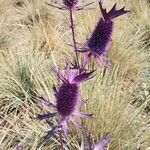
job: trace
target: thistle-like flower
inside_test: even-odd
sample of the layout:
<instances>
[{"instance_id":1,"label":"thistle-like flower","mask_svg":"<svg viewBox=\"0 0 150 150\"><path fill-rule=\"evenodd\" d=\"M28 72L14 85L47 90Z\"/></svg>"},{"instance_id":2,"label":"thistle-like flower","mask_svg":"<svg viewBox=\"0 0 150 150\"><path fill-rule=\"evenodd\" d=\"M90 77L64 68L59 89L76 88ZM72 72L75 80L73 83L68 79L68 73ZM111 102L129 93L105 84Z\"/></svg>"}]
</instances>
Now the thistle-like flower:
<instances>
[{"instance_id":1,"label":"thistle-like flower","mask_svg":"<svg viewBox=\"0 0 150 150\"><path fill-rule=\"evenodd\" d=\"M94 3L95 2L91 2L84 5L81 5L81 0L60 0L60 4L58 5L59 6L55 5L45 2L46 4L55 8L57 8L63 10L74 10L79 11L77 10L82 10L86 7Z\"/></svg>"},{"instance_id":2,"label":"thistle-like flower","mask_svg":"<svg viewBox=\"0 0 150 150\"><path fill-rule=\"evenodd\" d=\"M55 133L61 130L64 134L65 136L67 135L68 127L67 125L68 121L71 121L75 126L84 130L85 128L80 125L74 118L74 116L78 116L82 118L91 118L92 116L92 114L90 114L82 112L78 112L78 108L87 102L79 99L80 92L79 88L79 84L84 82L90 79L94 71L88 72L83 72L79 74L78 75L78 71L72 71L68 65L65 71L67 76L63 76L60 72L61 71L55 71L58 77L62 82L58 88L54 87L56 86L53 87L54 93L54 95L56 99L56 104L53 104L51 103L47 100L42 97L38 97L38 99L48 106L53 108L56 111L52 113L42 114L44 115L38 115L37 118L41 120L46 119L46 120L52 118L50 117L58 116L59 118L59 120L58 125L54 126L51 131L49 131L45 137L46 139L49 138Z\"/></svg>"},{"instance_id":3,"label":"thistle-like flower","mask_svg":"<svg viewBox=\"0 0 150 150\"><path fill-rule=\"evenodd\" d=\"M78 0L63 0L64 5L68 8L70 9L76 6L78 2Z\"/></svg>"},{"instance_id":4,"label":"thistle-like flower","mask_svg":"<svg viewBox=\"0 0 150 150\"><path fill-rule=\"evenodd\" d=\"M106 66L107 62L107 61L106 57L105 57L108 50L109 42L111 41L111 37L113 29L113 19L117 17L127 13L129 11L124 10L125 7L122 8L118 10L116 10L116 3L109 12L107 12L106 9L103 9L101 0L99 3L99 4L101 12L103 17L101 18L100 19L97 24L89 39L87 41L87 45L86 43L88 50L89 48L88 54L87 52L84 62L84 66L89 61L92 55L95 57L97 64L99 64L101 66Z\"/></svg>"}]
</instances>

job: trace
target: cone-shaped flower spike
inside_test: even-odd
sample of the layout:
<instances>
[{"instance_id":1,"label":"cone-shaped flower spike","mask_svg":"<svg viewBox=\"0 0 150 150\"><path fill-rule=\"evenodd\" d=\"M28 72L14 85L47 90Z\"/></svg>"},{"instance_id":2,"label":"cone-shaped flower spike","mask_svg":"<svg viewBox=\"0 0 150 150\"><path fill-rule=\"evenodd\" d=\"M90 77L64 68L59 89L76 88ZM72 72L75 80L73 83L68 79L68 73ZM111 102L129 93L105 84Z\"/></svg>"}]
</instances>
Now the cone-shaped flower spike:
<instances>
[{"instance_id":1,"label":"cone-shaped flower spike","mask_svg":"<svg viewBox=\"0 0 150 150\"><path fill-rule=\"evenodd\" d=\"M101 66L105 66L107 62L107 61L106 57L105 57L108 50L109 43L111 40L112 33L113 29L113 19L117 17L127 13L129 11L124 10L125 7L122 8L118 10L116 10L116 3L109 12L107 12L106 9L103 9L101 0L99 3L99 4L102 15L102 18L100 18L94 30L89 38L87 42L87 46L89 50L85 57L84 64L88 63L88 62L93 54L94 58L95 57L97 63Z\"/></svg>"},{"instance_id":2,"label":"cone-shaped flower spike","mask_svg":"<svg viewBox=\"0 0 150 150\"><path fill-rule=\"evenodd\" d=\"M87 101L82 101L78 98L80 98L80 91L79 87L80 83L82 83L90 79L94 71L88 72L83 72L79 74L77 73L79 72L74 70L74 71L70 69L69 65L68 65L65 71L66 76L63 76L60 72L59 70L55 71L58 77L62 82L57 89L54 85L53 89L54 91L54 95L56 99L56 104L53 104L51 103L47 100L42 97L38 97L38 99L48 106L54 108L55 112L51 113L44 114L42 115L38 115L37 118L41 120L46 119L46 120L51 118L57 115L59 117L59 121L58 125L54 126L51 131L49 131L45 137L45 138L49 138L55 133L60 130L62 130L65 136L66 135L67 135L68 128L67 124L69 120L70 121L77 127L84 129L74 118L74 116L78 116L82 118L91 118L92 116L92 114L90 114L82 112L78 112L78 108L83 105Z\"/></svg>"}]
</instances>

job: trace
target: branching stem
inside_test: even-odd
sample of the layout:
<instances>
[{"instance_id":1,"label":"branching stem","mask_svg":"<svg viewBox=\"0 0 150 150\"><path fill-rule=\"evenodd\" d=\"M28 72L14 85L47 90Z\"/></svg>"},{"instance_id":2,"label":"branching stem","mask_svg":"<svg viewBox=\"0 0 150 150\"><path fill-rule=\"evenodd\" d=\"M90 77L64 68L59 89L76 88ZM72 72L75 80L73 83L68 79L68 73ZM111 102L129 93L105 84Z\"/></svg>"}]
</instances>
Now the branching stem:
<instances>
[{"instance_id":1,"label":"branching stem","mask_svg":"<svg viewBox=\"0 0 150 150\"><path fill-rule=\"evenodd\" d=\"M70 15L70 21L71 25L70 25L72 33L73 44L75 52L77 64L78 68L80 68L79 60L78 55L78 51L77 53L78 50L77 49L75 35L74 25L73 16L72 9L69 9Z\"/></svg>"}]
</instances>

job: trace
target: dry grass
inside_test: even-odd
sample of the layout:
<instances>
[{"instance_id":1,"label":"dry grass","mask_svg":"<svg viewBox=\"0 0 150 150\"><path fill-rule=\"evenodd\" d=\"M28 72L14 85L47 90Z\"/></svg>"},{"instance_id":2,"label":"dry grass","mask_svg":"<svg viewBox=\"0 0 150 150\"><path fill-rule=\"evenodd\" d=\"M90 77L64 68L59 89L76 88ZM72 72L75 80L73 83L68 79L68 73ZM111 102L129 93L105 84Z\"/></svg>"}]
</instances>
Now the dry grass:
<instances>
[{"instance_id":1,"label":"dry grass","mask_svg":"<svg viewBox=\"0 0 150 150\"><path fill-rule=\"evenodd\" d=\"M24 0L21 7L16 5L16 0L1 0L0 5L0 93L0 149L5 150L14 150L17 144L23 145L26 149L35 150L54 150L58 149L59 141L53 139L46 143L40 144L41 139L45 133L50 128L45 124L32 118L41 112L45 112L49 109L38 102L34 96L41 95L54 101L54 97L52 94L52 85L57 83L56 77L52 73L51 67L55 67L59 66L63 67L66 61L70 61L73 57L72 50L66 43L70 45L71 37L68 27L68 18L66 13L51 8L46 5L41 0ZM86 125L95 141L101 138L105 133L109 132L113 139L108 148L110 150L134 150L140 146L142 150L148 150L150 147L149 143L150 117L143 111L150 101L149 87L150 87L148 70L150 65L149 58L150 43L149 36L150 23L148 23L150 7L146 0L142 0L138 3L130 0L124 1L118 1L119 7L126 5L127 8L132 10L132 13L116 20L113 38L110 47L110 51L108 56L111 60L112 68L104 74L102 69L98 70L94 78L82 86L82 98L89 99L88 105L81 109L94 114L97 120L87 120L82 124ZM75 14L75 18L79 24L77 28L78 33L77 37L79 42L86 41L87 36L93 28L99 16L99 9L94 10L84 11ZM74 129L65 145L65 150L70 150L79 149L83 137L79 136ZM135 99L144 95L144 101L137 107L131 104ZM113 5L113 1L106 3L109 8ZM138 86L142 84L146 86L145 91Z\"/></svg>"},{"instance_id":2,"label":"dry grass","mask_svg":"<svg viewBox=\"0 0 150 150\"><path fill-rule=\"evenodd\" d=\"M145 121L141 114L143 113L145 107L149 101L149 100L148 96L146 100L139 108L134 107L131 103L134 99L132 95L134 90L137 88L136 85L128 80L124 81L124 76L120 74L118 70L120 66L117 66L113 68L112 72L106 72L105 76L103 78L103 73L101 72L97 73L96 78L95 80L91 81L90 85L92 86L88 87L88 82L83 91L87 91L86 93L86 97L89 97L90 100L85 109L94 114L95 114L96 118L93 125L93 121L87 121L86 123L89 129L89 131L92 131L94 136L98 139L108 132L114 138L110 146L110 149L118 149L116 150L128 149L132 150L136 149L139 145L143 146L145 145L139 144L149 139L147 132L144 131L148 130L148 124L149 120Z\"/></svg>"}]
</instances>

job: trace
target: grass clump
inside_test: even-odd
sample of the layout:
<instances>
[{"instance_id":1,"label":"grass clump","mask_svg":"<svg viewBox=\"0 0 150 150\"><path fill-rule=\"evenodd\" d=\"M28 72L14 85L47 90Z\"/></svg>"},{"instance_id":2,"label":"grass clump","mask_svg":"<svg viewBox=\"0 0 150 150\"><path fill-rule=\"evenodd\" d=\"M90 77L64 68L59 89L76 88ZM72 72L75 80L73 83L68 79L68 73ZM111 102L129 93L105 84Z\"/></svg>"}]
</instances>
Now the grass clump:
<instances>
[{"instance_id":1,"label":"grass clump","mask_svg":"<svg viewBox=\"0 0 150 150\"><path fill-rule=\"evenodd\" d=\"M0 4L0 78L0 149L7 150L14 150L18 144L23 146L25 149L38 150L54 150L59 149L60 142L57 135L47 142L41 144L41 139L50 128L45 122L38 121L34 119L39 112L48 112L49 108L37 101L36 96L42 96L49 99L51 102L55 102L55 100L52 89L53 84L58 84L52 68L64 67L66 62L70 61L74 57L71 51L72 47L66 45L71 43L71 33L67 30L69 25L68 18L58 11L53 8L49 7L42 1L29 0L21 1L1 0L4 7ZM139 3L129 0L118 2L122 5L126 5L131 12L128 16L116 20L108 57L111 61L111 66L110 70L100 69L96 72L94 78L81 87L81 97L89 99L88 103L80 109L86 112L90 112L94 114L95 119L91 120L79 120L91 133L94 144L107 133L112 137L112 141L107 149L110 150L134 150L140 148L143 150L148 150L150 146L149 143L149 132L150 128L149 121L150 88L149 75L149 50L150 46L149 37L149 14L150 6L146 0L140 0ZM92 10L83 10L73 17L81 24L76 27L79 34L76 36L79 42L86 41L89 34L100 15L99 8ZM68 150L80 149L81 142L84 138L85 145L89 145L85 138L81 133L77 134L76 129L70 125L70 134L67 141L64 139L64 149ZM108 7L112 7L114 0L107 3ZM57 119L53 119L53 123L57 123ZM92 6L95 7L94 3Z\"/></svg>"}]
</instances>

